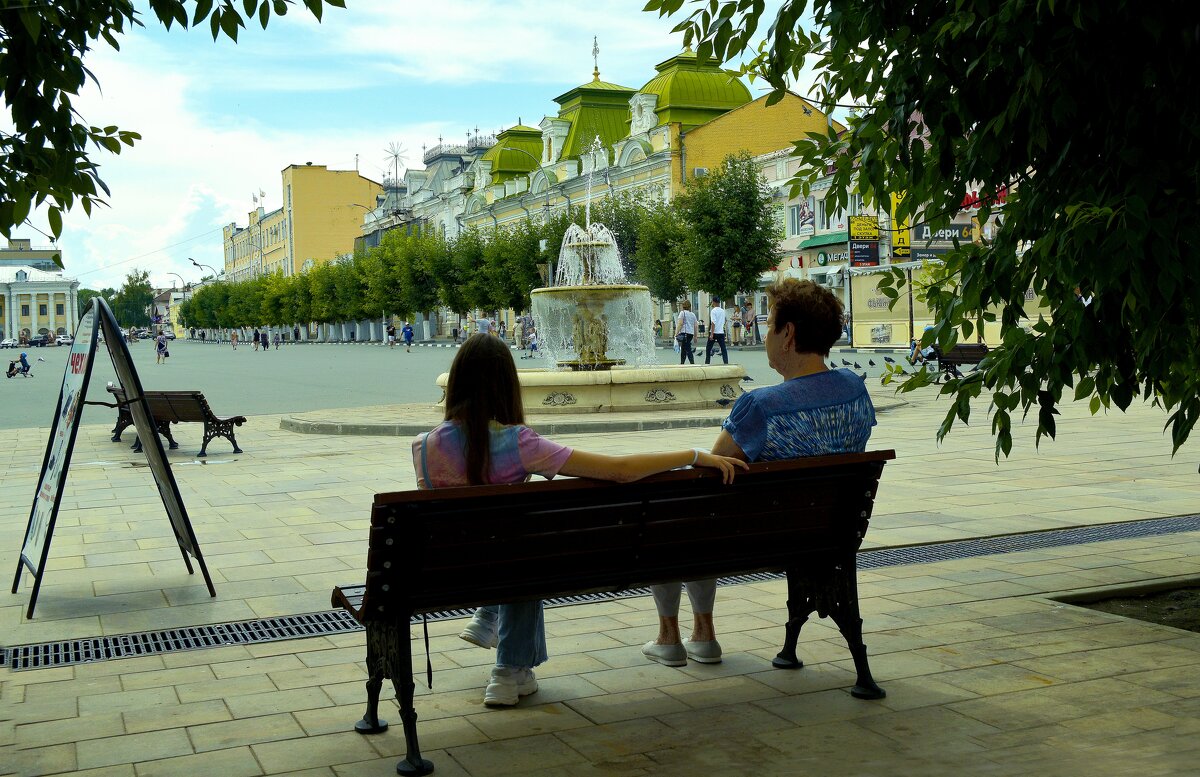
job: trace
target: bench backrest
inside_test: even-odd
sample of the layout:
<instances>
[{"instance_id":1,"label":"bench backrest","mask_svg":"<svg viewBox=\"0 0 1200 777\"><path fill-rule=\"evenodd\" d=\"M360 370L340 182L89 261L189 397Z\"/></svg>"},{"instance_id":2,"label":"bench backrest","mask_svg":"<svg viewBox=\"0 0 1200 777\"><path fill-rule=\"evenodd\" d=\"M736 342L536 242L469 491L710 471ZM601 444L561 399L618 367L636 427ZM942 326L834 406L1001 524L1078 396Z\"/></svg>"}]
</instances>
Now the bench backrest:
<instances>
[{"instance_id":1,"label":"bench backrest","mask_svg":"<svg viewBox=\"0 0 1200 777\"><path fill-rule=\"evenodd\" d=\"M894 458L893 450L754 464L727 486L710 470L681 470L622 485L583 479L378 494L373 507L363 619L401 618L404 610L416 612L575 593L616 590L675 580L698 579L726 574L784 569L805 558L831 564L850 563L865 534L884 461Z\"/></svg>"},{"instance_id":2,"label":"bench backrest","mask_svg":"<svg viewBox=\"0 0 1200 777\"><path fill-rule=\"evenodd\" d=\"M149 405L151 416L156 420L172 422L203 422L210 413L204 395L200 391L180 390L178 391L145 391L144 394ZM109 385L108 389L120 404L128 400L122 387Z\"/></svg>"}]
</instances>

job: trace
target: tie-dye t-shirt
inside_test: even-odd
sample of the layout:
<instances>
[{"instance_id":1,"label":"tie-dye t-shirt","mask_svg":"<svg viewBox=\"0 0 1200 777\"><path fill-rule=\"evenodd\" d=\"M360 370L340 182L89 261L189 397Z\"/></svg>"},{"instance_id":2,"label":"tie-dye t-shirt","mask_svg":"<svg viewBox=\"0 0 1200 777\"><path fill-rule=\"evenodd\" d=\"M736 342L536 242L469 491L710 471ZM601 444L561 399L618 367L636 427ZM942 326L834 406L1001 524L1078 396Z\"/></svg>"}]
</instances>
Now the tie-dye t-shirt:
<instances>
[{"instance_id":1,"label":"tie-dye t-shirt","mask_svg":"<svg viewBox=\"0 0 1200 777\"><path fill-rule=\"evenodd\" d=\"M871 431L876 422L874 409L863 380L850 370L837 369L795 378L778 385L765 387L746 393L737 400L723 426L751 461L781 460L811 456L864 451Z\"/></svg>"},{"instance_id":2,"label":"tie-dye t-shirt","mask_svg":"<svg viewBox=\"0 0 1200 777\"><path fill-rule=\"evenodd\" d=\"M490 426L490 464L487 480L489 484L504 484L524 482L533 473L550 479L557 475L573 450L544 438L525 426L506 426L493 422ZM457 422L447 420L434 429L417 437L412 445L418 489L468 486L465 434Z\"/></svg>"}]
</instances>

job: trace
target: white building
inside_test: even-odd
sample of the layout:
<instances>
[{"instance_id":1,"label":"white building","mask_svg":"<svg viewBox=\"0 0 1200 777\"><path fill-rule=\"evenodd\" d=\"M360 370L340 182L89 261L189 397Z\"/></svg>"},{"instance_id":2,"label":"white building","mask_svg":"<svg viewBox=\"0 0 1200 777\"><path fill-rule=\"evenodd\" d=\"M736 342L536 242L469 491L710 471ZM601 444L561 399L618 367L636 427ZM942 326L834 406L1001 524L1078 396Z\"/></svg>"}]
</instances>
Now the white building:
<instances>
[{"instance_id":1,"label":"white building","mask_svg":"<svg viewBox=\"0 0 1200 777\"><path fill-rule=\"evenodd\" d=\"M0 266L0 337L16 339L23 344L34 335L45 334L52 338L59 334L74 334L79 314L78 301L79 280L66 277L60 272L50 272L29 266Z\"/></svg>"}]
</instances>

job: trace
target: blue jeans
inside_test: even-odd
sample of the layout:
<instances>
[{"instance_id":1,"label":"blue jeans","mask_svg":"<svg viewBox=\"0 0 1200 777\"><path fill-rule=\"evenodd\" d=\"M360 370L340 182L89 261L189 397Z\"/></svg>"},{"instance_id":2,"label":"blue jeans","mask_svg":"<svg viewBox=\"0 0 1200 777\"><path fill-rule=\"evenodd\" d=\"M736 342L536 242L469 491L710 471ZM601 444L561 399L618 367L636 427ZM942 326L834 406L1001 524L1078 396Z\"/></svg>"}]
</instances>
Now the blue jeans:
<instances>
[{"instance_id":1,"label":"blue jeans","mask_svg":"<svg viewBox=\"0 0 1200 777\"><path fill-rule=\"evenodd\" d=\"M544 625L543 605L540 600L479 607L474 617L495 629L498 635L496 664L500 666L525 667L536 667L548 659Z\"/></svg>"}]
</instances>

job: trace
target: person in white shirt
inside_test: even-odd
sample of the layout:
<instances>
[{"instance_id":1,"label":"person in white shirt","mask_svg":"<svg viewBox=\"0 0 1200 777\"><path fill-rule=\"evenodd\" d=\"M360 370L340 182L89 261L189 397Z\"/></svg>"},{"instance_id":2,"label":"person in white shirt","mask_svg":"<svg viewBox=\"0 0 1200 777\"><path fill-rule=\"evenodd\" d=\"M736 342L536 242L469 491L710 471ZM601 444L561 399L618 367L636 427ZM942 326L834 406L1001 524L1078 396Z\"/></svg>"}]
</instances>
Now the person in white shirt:
<instances>
[{"instance_id":1,"label":"person in white shirt","mask_svg":"<svg viewBox=\"0 0 1200 777\"><path fill-rule=\"evenodd\" d=\"M706 348L705 364L710 364L714 346L719 344L724 364L729 364L726 345L726 313L719 299L713 298L710 312L709 327L709 335Z\"/></svg>"}]
</instances>

